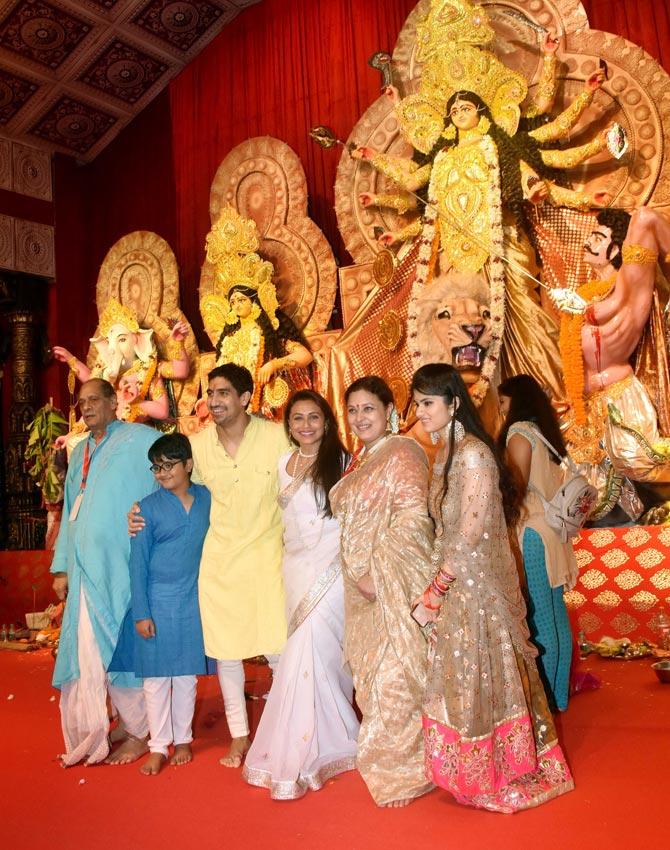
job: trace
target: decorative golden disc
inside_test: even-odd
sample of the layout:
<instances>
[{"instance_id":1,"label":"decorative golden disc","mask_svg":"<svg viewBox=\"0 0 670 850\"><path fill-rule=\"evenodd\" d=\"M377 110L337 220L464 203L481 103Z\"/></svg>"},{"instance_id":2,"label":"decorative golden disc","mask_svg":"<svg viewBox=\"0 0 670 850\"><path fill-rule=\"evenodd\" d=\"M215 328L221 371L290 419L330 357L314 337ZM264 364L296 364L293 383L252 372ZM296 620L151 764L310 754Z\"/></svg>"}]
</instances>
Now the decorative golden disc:
<instances>
[{"instance_id":1,"label":"decorative golden disc","mask_svg":"<svg viewBox=\"0 0 670 850\"><path fill-rule=\"evenodd\" d=\"M389 310L382 318L379 322L379 338L381 346L389 351L394 351L398 346L402 337L403 333L402 323L399 314L394 310Z\"/></svg>"},{"instance_id":2,"label":"decorative golden disc","mask_svg":"<svg viewBox=\"0 0 670 850\"><path fill-rule=\"evenodd\" d=\"M393 279L397 266L397 260L395 255L388 249L382 249L376 256L374 260L372 269L374 279L378 286L383 288L389 284Z\"/></svg>"},{"instance_id":3,"label":"decorative golden disc","mask_svg":"<svg viewBox=\"0 0 670 850\"><path fill-rule=\"evenodd\" d=\"M265 387L263 393L266 402L272 409L281 407L287 402L289 395L289 387L286 381L280 377L274 377Z\"/></svg>"}]
</instances>

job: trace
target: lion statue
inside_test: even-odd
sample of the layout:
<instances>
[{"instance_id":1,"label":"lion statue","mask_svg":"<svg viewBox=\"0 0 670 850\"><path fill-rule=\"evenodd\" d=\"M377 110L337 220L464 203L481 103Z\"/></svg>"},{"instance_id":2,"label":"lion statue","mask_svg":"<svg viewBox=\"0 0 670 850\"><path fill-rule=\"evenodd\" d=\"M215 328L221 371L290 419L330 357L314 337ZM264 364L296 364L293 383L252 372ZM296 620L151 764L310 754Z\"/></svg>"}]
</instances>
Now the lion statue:
<instances>
[{"instance_id":1,"label":"lion statue","mask_svg":"<svg viewBox=\"0 0 670 850\"><path fill-rule=\"evenodd\" d=\"M418 346L422 363L441 362L450 364L457 368L466 384L474 384L478 379L486 351L491 339L491 318L489 310L489 293L485 281L476 275L460 274L452 270L448 274L436 277L420 296L416 305Z\"/></svg>"},{"instance_id":2,"label":"lion statue","mask_svg":"<svg viewBox=\"0 0 670 850\"><path fill-rule=\"evenodd\" d=\"M466 385L471 386L477 382L487 348L490 343L492 334L488 286L481 276L458 273L451 268L448 273L435 277L420 295L415 306L418 349L421 356L415 362L415 367L427 363L448 363L458 369ZM411 426L408 433L423 446L431 461L435 459L437 447L433 445L419 422L415 421ZM485 423L493 429L497 428L497 405L488 396L479 410Z\"/></svg>"}]
</instances>

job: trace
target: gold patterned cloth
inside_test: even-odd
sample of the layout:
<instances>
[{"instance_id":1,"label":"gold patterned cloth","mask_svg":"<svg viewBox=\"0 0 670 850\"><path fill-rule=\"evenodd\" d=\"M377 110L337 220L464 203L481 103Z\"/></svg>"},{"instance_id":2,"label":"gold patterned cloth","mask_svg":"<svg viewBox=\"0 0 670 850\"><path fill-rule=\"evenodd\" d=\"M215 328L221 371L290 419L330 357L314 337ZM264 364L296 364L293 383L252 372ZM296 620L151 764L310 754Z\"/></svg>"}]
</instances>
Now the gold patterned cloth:
<instances>
[{"instance_id":1,"label":"gold patterned cloth","mask_svg":"<svg viewBox=\"0 0 670 850\"><path fill-rule=\"evenodd\" d=\"M535 662L536 650L530 643L525 608L504 517L496 463L489 449L474 437L466 436L455 448L447 494L442 502L444 450L437 456L430 493L430 509L436 523L437 537L443 541L444 568L456 577L442 605L431 648L424 711L427 771L435 783L451 792L460 803L506 813L532 807L573 788L573 781L562 753Z\"/></svg>"},{"instance_id":2,"label":"gold patterned cloth","mask_svg":"<svg viewBox=\"0 0 670 850\"><path fill-rule=\"evenodd\" d=\"M634 641L644 639L659 642L658 615L664 611L670 592L670 525L658 526L584 529L573 543L580 573L576 588L564 595L575 634L582 630L591 641L598 641L604 634L618 638L626 637Z\"/></svg>"},{"instance_id":3,"label":"gold patterned cloth","mask_svg":"<svg viewBox=\"0 0 670 850\"><path fill-rule=\"evenodd\" d=\"M501 375L503 379L520 374L532 375L556 402L564 400L565 394L558 343L558 327L554 319L541 307L538 286L518 269L523 268L537 278L540 274L531 245L525 234L518 233L510 214L504 211L503 224L506 257L514 264L505 266L506 314L501 360Z\"/></svg>"},{"instance_id":4,"label":"gold patterned cloth","mask_svg":"<svg viewBox=\"0 0 670 850\"><path fill-rule=\"evenodd\" d=\"M504 333L500 361L502 378L522 373L531 375L559 402L566 396L561 375L557 325L540 304L539 288L534 279L540 274L533 249L526 235L518 230L514 217L506 207L501 208L500 190L492 185L491 169L487 163L486 152L493 143L489 136L470 131L475 141L446 148L438 154L432 164L413 171L401 158L378 154L372 164L404 188L410 185L429 183L429 196L439 214L437 222L440 233L439 247L448 257L447 266L483 276L492 298L496 298L492 262L492 234L496 220L501 223L505 257L504 274ZM497 163L498 153L493 144L493 156ZM426 284L431 285L433 278L430 274Z\"/></svg>"},{"instance_id":5,"label":"gold patterned cloth","mask_svg":"<svg viewBox=\"0 0 670 850\"><path fill-rule=\"evenodd\" d=\"M431 576L430 556L433 536L432 523L427 511L428 461L421 447L408 437L390 437L359 466L331 489L331 505L342 527L341 554L345 594L345 623L344 652L352 670L357 701L363 716L358 743L357 766L377 804L418 797L433 787L424 775L421 706L426 674L426 641L410 613L411 603L426 588ZM377 599L369 603L358 590L355 583L368 572L374 581Z\"/></svg>"},{"instance_id":6,"label":"gold patterned cloth","mask_svg":"<svg viewBox=\"0 0 670 850\"><path fill-rule=\"evenodd\" d=\"M659 434L657 413L645 386L633 374L597 392L586 395L587 418L598 430L598 436L603 435L607 453L616 472L637 481L664 483L670 481L670 456L653 456L654 449L664 442ZM608 407L613 404L621 417L622 422L616 425L608 414Z\"/></svg>"}]
</instances>

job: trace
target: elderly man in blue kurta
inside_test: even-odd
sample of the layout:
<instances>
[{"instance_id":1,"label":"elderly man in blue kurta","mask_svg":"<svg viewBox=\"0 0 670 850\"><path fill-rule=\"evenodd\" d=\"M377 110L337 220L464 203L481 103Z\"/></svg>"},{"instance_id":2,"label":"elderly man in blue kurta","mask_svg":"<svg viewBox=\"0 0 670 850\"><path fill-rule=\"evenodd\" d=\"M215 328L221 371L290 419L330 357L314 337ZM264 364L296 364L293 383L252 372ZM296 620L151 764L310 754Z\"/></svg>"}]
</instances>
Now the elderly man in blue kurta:
<instances>
[{"instance_id":1,"label":"elderly man in blue kurta","mask_svg":"<svg viewBox=\"0 0 670 850\"><path fill-rule=\"evenodd\" d=\"M109 755L107 691L129 737L108 761L125 764L145 752L148 727L141 681L131 673L106 674L130 600L129 562L130 544L125 525L128 506L157 489L146 455L157 436L155 429L116 420L116 395L112 385L100 379L92 379L81 385L79 400L82 417L90 432L88 438L74 449L66 478L63 520L50 572L55 573L54 590L60 598L67 598L53 682L61 691L61 715L66 751L62 758L65 767L86 759L88 764L102 761Z\"/></svg>"}]
</instances>

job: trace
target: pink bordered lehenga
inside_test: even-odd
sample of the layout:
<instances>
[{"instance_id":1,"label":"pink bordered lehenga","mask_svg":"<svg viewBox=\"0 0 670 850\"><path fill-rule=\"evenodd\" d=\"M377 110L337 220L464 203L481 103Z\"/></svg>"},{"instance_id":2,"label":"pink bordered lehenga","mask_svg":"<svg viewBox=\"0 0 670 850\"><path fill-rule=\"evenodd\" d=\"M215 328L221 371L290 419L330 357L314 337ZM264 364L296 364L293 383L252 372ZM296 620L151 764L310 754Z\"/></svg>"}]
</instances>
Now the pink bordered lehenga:
<instances>
[{"instance_id":1,"label":"pink bordered lehenga","mask_svg":"<svg viewBox=\"0 0 670 850\"><path fill-rule=\"evenodd\" d=\"M488 447L470 435L456 443L447 494L442 502L444 450L437 456L430 493L430 509L436 524L436 542L446 571L457 576L443 603L431 644L427 687L424 700L423 717L427 778L451 793L462 804L508 813L536 806L573 788L573 780L558 740L536 665L536 651L529 641L526 613L504 517L496 463Z\"/></svg>"}]
</instances>

